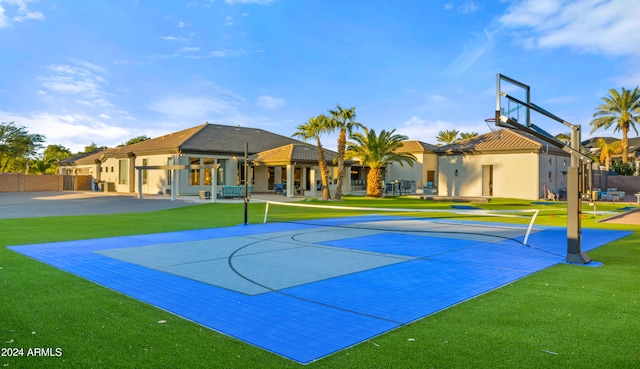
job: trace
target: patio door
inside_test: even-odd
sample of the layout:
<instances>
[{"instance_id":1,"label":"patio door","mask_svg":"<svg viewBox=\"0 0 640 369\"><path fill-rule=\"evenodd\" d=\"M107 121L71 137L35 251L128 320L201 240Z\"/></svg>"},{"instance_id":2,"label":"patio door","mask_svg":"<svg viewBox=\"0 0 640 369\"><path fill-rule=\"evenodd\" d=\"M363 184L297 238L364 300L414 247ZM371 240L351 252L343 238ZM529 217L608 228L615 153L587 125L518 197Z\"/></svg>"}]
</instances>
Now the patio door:
<instances>
[{"instance_id":1,"label":"patio door","mask_svg":"<svg viewBox=\"0 0 640 369\"><path fill-rule=\"evenodd\" d=\"M482 165L482 196L493 196L493 165Z\"/></svg>"}]
</instances>

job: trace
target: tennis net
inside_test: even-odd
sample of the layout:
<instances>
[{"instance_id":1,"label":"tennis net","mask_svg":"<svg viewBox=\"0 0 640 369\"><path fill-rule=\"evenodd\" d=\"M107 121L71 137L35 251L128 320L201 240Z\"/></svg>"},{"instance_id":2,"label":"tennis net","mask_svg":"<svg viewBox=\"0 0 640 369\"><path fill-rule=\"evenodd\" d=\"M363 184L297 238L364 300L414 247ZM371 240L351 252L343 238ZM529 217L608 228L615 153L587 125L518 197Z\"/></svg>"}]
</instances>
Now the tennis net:
<instances>
[{"instance_id":1,"label":"tennis net","mask_svg":"<svg viewBox=\"0 0 640 369\"><path fill-rule=\"evenodd\" d=\"M527 245L531 233L535 231L534 224L538 213L538 209L512 210L490 210L473 208L447 209L365 207L356 207L335 205L292 203L266 201L263 223L290 222L315 226L323 226L368 229L381 231L426 234L436 235L440 237L461 238L487 237L514 240L523 244Z\"/></svg>"}]
</instances>

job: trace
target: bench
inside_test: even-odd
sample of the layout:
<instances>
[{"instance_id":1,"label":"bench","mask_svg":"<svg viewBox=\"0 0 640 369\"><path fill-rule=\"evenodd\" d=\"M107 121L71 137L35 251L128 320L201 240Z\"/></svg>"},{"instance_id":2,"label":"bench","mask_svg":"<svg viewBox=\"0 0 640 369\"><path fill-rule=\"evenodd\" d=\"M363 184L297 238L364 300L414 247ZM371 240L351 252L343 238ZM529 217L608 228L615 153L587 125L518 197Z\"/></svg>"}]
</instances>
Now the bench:
<instances>
[{"instance_id":1,"label":"bench","mask_svg":"<svg viewBox=\"0 0 640 369\"><path fill-rule=\"evenodd\" d=\"M240 198L244 197L244 192L245 186L231 186L225 185L225 187L224 185L220 194L220 198ZM248 187L248 192L247 194L250 198L251 194L252 187L250 184Z\"/></svg>"}]
</instances>

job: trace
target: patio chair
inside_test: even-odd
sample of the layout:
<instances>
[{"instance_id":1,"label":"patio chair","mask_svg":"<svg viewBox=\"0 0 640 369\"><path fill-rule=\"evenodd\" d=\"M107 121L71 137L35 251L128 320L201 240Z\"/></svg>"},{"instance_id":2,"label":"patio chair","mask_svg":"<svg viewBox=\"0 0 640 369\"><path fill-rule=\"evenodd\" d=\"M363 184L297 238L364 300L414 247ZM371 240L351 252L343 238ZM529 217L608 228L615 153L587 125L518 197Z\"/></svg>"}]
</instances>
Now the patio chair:
<instances>
[{"instance_id":1,"label":"patio chair","mask_svg":"<svg viewBox=\"0 0 640 369\"><path fill-rule=\"evenodd\" d=\"M280 193L284 195L284 184L275 184L275 189L274 193L276 194Z\"/></svg>"}]
</instances>

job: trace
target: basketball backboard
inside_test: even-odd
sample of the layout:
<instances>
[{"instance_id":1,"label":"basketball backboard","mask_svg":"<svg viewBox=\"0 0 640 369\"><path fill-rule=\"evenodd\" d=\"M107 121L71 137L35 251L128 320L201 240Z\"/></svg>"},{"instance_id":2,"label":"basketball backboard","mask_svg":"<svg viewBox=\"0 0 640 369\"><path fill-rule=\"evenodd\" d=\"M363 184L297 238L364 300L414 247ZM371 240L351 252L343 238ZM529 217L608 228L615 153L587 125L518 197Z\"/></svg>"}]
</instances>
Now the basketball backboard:
<instances>
[{"instance_id":1,"label":"basketball backboard","mask_svg":"<svg viewBox=\"0 0 640 369\"><path fill-rule=\"evenodd\" d=\"M497 74L496 87L496 112L495 117L496 121L496 125L500 125L502 117L510 119L523 125L530 126L531 122L530 111L530 87L523 83L501 74Z\"/></svg>"}]
</instances>

